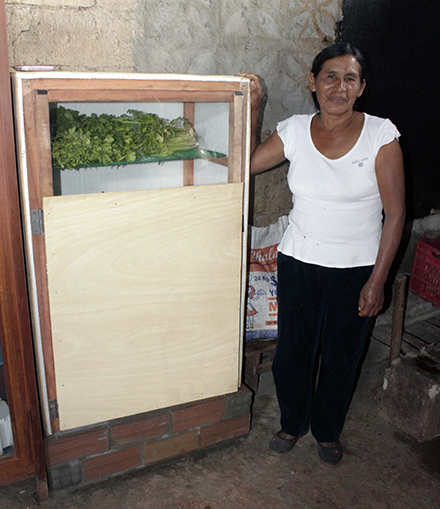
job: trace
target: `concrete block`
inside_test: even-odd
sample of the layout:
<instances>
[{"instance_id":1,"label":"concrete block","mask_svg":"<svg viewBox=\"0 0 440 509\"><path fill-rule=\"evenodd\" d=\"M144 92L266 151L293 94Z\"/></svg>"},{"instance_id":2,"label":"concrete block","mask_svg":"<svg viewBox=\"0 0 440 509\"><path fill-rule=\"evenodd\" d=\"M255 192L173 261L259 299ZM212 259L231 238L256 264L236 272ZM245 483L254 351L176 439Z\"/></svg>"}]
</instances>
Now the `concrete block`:
<instances>
[{"instance_id":1,"label":"concrete block","mask_svg":"<svg viewBox=\"0 0 440 509\"><path fill-rule=\"evenodd\" d=\"M225 395L225 407L226 419L234 419L240 417L244 415L249 415L251 407L253 394L251 390L243 384L238 392Z\"/></svg>"},{"instance_id":2,"label":"concrete block","mask_svg":"<svg viewBox=\"0 0 440 509\"><path fill-rule=\"evenodd\" d=\"M428 441L440 435L440 348L435 345L431 345L415 357L398 357L386 371L384 380L382 401L384 409L392 422L403 431L420 442Z\"/></svg>"},{"instance_id":3,"label":"concrete block","mask_svg":"<svg viewBox=\"0 0 440 509\"><path fill-rule=\"evenodd\" d=\"M49 483L51 490L55 490L76 485L82 482L82 476L81 463L79 460L75 460L48 468L48 477Z\"/></svg>"}]
</instances>

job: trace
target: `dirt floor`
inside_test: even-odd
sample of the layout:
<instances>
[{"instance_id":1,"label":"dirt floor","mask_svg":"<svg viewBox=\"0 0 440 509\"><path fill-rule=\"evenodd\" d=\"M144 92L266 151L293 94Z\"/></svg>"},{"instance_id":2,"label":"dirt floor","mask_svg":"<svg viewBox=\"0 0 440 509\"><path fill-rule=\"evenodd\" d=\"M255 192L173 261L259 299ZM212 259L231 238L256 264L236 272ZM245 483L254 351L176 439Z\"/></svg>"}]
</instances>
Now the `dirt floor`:
<instances>
[{"instance_id":1,"label":"dirt floor","mask_svg":"<svg viewBox=\"0 0 440 509\"><path fill-rule=\"evenodd\" d=\"M373 339L369 350L341 439L345 447L345 456L338 467L328 467L318 459L316 444L310 434L302 438L291 452L279 457L268 450L268 443L273 433L278 430L278 412L271 373L266 373L261 376L259 389L254 403L252 429L249 436L210 450L74 491L61 491L54 493L51 501L45 504L44 508L101 509L123 508L166 509L200 509L319 508L380 509L384 508L425 509L440 508L440 439L435 439L428 443L420 444L396 428L381 408L381 388L390 350ZM0 487L0 508L30 508L38 506L34 498L35 485L32 481Z\"/></svg>"}]
</instances>

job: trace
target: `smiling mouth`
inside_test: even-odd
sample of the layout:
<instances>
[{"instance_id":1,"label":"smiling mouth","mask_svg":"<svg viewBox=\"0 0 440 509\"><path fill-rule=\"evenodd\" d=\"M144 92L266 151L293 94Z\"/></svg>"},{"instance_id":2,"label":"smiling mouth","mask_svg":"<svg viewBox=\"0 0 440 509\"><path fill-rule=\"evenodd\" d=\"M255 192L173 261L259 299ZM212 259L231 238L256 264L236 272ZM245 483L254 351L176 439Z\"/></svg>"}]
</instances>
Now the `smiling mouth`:
<instances>
[{"instance_id":1,"label":"smiling mouth","mask_svg":"<svg viewBox=\"0 0 440 509\"><path fill-rule=\"evenodd\" d=\"M337 96L333 96L329 99L333 102L338 103L342 103L346 102L346 99L343 97Z\"/></svg>"}]
</instances>

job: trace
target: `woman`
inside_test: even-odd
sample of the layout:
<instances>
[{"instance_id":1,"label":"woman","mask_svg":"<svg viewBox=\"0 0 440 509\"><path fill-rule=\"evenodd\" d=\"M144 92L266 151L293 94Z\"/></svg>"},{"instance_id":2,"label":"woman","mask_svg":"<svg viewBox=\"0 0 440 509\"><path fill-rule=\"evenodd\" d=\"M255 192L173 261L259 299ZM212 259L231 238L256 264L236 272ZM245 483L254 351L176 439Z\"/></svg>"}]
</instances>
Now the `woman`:
<instances>
[{"instance_id":1,"label":"woman","mask_svg":"<svg viewBox=\"0 0 440 509\"><path fill-rule=\"evenodd\" d=\"M278 261L278 341L273 366L273 372L281 416L281 429L270 442L270 448L279 454L292 449L299 438L310 430L317 441L319 457L327 464L336 465L344 453L339 439L354 387L369 328L369 319L380 312L384 301L384 286L401 238L405 217L403 159L398 140L400 134L390 121L361 113L353 108L366 86L362 54L349 44L336 44L324 49L315 59L307 81L319 110L314 115L295 115L279 123L275 132L262 145L257 142L257 122L262 93L261 83L254 74L245 74L251 81L252 148L251 173L256 174L271 168L288 159L290 164L287 180L293 197L293 207L289 217L289 225L279 246ZM315 376L318 357L320 362L316 381Z\"/></svg>"}]
</instances>

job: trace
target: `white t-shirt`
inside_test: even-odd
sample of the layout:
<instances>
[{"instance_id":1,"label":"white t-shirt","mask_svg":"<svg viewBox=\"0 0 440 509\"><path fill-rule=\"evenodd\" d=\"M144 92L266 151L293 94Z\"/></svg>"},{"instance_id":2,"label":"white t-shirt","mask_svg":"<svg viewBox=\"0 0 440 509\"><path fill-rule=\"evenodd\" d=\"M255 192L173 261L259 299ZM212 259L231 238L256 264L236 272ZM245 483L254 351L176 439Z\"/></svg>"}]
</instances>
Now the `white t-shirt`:
<instances>
[{"instance_id":1,"label":"white t-shirt","mask_svg":"<svg viewBox=\"0 0 440 509\"><path fill-rule=\"evenodd\" d=\"M311 122L314 115L295 115L279 123L276 129L284 145L284 153L290 164L287 180L292 193L293 208L289 215L289 225L278 248L282 253L304 262L328 267L343 268L373 265L375 262L382 229L382 204L378 187L375 169L375 160L380 148L394 140L399 138L400 134L395 126L387 119L364 114L364 124L360 135L355 145L347 154L337 159L329 159L319 152L314 145L311 135Z\"/></svg>"}]
</instances>

